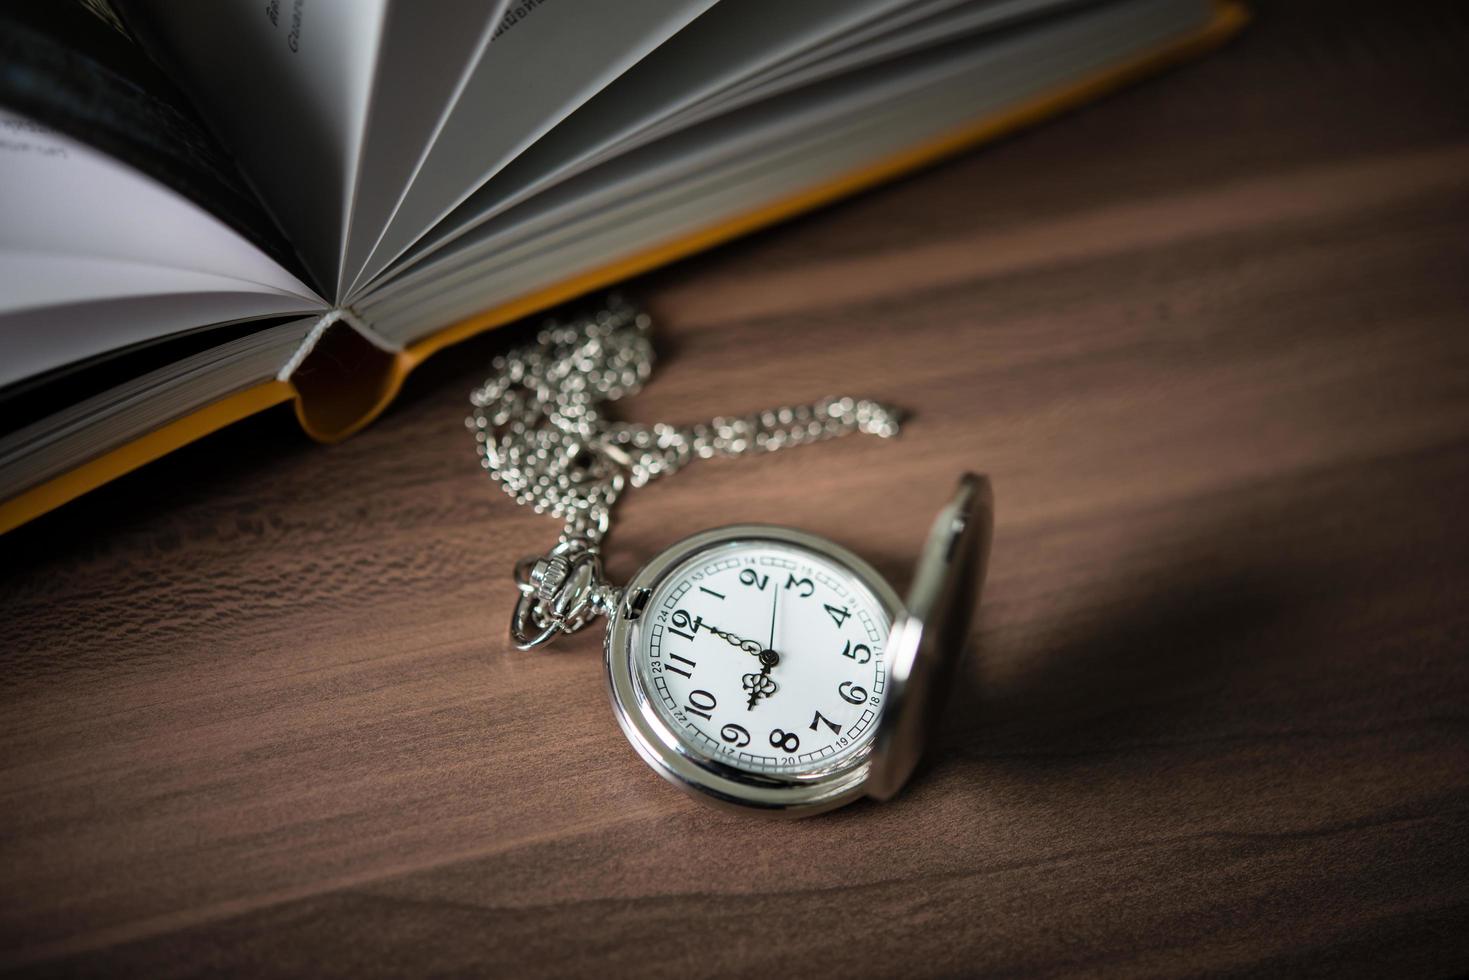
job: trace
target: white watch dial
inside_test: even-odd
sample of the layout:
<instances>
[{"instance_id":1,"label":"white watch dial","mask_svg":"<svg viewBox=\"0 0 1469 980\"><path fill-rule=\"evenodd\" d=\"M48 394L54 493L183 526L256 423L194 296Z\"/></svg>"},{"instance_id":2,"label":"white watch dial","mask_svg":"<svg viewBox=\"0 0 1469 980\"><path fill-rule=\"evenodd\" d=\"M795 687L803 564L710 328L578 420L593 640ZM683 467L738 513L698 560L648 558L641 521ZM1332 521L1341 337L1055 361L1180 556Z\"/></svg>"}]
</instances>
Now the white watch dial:
<instances>
[{"instance_id":1,"label":"white watch dial","mask_svg":"<svg viewBox=\"0 0 1469 980\"><path fill-rule=\"evenodd\" d=\"M807 549L778 541L755 540L727 542L698 551L664 576L647 601L634 641L634 656L644 689L658 714L687 749L749 773L788 776L827 772L858 760L871 743L880 711L886 677L884 651L891 625L888 614L868 583L846 566Z\"/></svg>"}]
</instances>

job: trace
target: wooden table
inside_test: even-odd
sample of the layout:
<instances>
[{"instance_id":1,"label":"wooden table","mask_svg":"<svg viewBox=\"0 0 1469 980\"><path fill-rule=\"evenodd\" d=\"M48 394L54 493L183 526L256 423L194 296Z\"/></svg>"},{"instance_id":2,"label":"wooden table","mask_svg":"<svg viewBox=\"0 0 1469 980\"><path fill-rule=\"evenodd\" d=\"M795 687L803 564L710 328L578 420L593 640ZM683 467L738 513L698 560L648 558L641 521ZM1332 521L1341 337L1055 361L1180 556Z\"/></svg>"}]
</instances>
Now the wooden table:
<instances>
[{"instance_id":1,"label":"wooden table","mask_svg":"<svg viewBox=\"0 0 1469 980\"><path fill-rule=\"evenodd\" d=\"M343 446L309 446L283 414L237 426L0 540L0 961L39 973L147 975L474 972L812 975L1248 971L1433 975L1469 969L1469 23L1459 2L1266 4L1253 30L1219 55L997 146L634 283L660 321L663 363L629 417L686 421L848 390L904 404L914 415L901 441L854 440L755 460L702 463L624 500L608 561L617 578L678 537L721 522L768 521L806 527L858 550L904 587L926 525L964 467L993 475L1000 519L978 645L927 765L900 799L797 823L756 821L705 808L652 776L621 737L607 705L598 638L588 633L545 654L505 652L511 563L554 539L553 522L514 507L479 474L462 422L468 390L520 328L455 348L424 370L388 417Z\"/></svg>"}]
</instances>

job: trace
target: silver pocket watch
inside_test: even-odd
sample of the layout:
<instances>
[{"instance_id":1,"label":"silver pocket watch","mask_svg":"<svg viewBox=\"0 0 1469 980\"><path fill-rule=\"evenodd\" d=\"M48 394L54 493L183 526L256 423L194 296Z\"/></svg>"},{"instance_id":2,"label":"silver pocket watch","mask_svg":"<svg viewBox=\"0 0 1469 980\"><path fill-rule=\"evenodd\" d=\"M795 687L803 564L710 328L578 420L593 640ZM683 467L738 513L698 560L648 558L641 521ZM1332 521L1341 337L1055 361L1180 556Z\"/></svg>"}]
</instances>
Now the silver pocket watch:
<instances>
[{"instance_id":1,"label":"silver pocket watch","mask_svg":"<svg viewBox=\"0 0 1469 980\"><path fill-rule=\"evenodd\" d=\"M897 433L897 412L875 402L842 397L687 427L630 425L606 420L601 404L637 392L652 370L649 318L616 296L600 312L569 323L549 322L533 343L495 360L494 374L470 396L474 409L468 420L485 468L515 500L566 520L561 539L548 554L519 561L515 572L520 594L509 632L519 649L534 649L606 615L605 663L614 713L633 747L658 774L703 799L736 808L797 816L818 813L866 795L883 801L895 795L911 775L951 681L983 583L992 528L992 496L987 479L967 473L933 524L905 603L867 561L822 537L789 528L750 524L708 529L664 549L619 589L603 577L599 548L620 492L677 469L692 459L766 452L858 432L889 438Z\"/></svg>"}]
</instances>

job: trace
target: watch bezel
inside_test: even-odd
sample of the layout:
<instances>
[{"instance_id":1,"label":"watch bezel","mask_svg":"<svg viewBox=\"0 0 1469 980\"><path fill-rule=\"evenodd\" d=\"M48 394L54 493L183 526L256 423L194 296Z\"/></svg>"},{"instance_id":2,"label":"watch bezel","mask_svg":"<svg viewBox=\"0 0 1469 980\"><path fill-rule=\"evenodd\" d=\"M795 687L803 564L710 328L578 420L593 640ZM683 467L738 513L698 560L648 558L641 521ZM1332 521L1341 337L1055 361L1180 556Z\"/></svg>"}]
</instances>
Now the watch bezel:
<instances>
[{"instance_id":1,"label":"watch bezel","mask_svg":"<svg viewBox=\"0 0 1469 980\"><path fill-rule=\"evenodd\" d=\"M759 774L737 769L694 749L673 730L657 711L635 662L635 639L639 621L629 615L628 597L655 592L666 576L696 554L724 544L765 541L807 549L840 566L863 581L887 613L891 629L905 610L895 590L870 564L846 548L817 535L787 527L761 524L737 524L707 530L675 542L644 565L627 584L606 632L604 655L612 709L625 735L642 758L667 781L705 800L748 812L752 809L776 815L805 816L840 806L863 795L870 765L871 743L850 762L825 774ZM883 715L881 709L873 728L881 727Z\"/></svg>"}]
</instances>

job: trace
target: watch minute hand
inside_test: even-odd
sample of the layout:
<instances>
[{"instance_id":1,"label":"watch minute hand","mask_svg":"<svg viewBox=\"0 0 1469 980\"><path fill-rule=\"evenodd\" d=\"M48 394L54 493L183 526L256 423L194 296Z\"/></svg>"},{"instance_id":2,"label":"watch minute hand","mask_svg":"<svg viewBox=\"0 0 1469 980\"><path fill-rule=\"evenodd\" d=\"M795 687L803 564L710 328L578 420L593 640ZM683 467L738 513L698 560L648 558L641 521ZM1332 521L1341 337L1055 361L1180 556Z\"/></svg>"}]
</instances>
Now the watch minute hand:
<instances>
[{"instance_id":1,"label":"watch minute hand","mask_svg":"<svg viewBox=\"0 0 1469 980\"><path fill-rule=\"evenodd\" d=\"M774 650L774 639L776 627L776 618L780 589L773 590L770 629L770 640L767 649Z\"/></svg>"}]
</instances>

